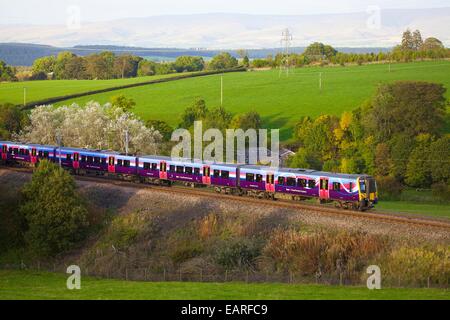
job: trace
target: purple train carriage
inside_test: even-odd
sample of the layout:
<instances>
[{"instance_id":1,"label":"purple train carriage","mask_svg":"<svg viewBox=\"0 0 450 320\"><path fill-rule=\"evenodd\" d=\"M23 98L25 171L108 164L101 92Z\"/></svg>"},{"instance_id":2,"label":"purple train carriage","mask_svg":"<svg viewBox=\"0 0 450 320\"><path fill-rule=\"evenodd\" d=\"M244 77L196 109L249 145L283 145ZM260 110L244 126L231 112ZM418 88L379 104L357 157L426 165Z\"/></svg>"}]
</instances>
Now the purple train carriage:
<instances>
[{"instance_id":1,"label":"purple train carriage","mask_svg":"<svg viewBox=\"0 0 450 320\"><path fill-rule=\"evenodd\" d=\"M129 178L143 182L160 183L170 185L176 182L192 186L206 186L213 187L216 192L221 192L241 195L245 194L261 198L268 198L272 199L289 197L293 200L302 200L310 198L317 198L321 203L328 202L337 202L341 207L364 210L372 208L377 202L377 188L375 179L366 175L358 175L331 173L304 169L293 169L285 168L275 169L263 166L210 163L157 156L145 156L139 157L123 155L116 152L70 148L19 143L0 141L0 158L2 162L15 162L28 165L36 165L41 159L48 159L57 163L61 161L61 166L72 171L77 174L86 174L109 175Z\"/></svg>"}]
</instances>

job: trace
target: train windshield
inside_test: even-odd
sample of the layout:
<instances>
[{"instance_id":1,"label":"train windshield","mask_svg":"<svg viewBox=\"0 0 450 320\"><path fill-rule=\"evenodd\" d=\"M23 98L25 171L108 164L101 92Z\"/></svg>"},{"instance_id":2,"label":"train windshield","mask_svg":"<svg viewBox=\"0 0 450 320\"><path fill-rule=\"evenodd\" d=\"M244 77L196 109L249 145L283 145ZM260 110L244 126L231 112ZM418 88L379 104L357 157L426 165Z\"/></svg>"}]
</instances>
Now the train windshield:
<instances>
[{"instance_id":1,"label":"train windshield","mask_svg":"<svg viewBox=\"0 0 450 320\"><path fill-rule=\"evenodd\" d=\"M360 186L360 191L361 193L365 193L366 191L366 187L365 180L360 180L359 184Z\"/></svg>"}]
</instances>

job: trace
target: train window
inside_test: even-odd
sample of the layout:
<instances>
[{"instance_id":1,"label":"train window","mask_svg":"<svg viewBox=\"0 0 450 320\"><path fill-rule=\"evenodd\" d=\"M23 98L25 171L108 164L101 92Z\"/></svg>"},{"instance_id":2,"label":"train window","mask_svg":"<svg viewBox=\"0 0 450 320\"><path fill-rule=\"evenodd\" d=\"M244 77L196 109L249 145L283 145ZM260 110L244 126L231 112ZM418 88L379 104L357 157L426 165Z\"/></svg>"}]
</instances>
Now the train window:
<instances>
[{"instance_id":1,"label":"train window","mask_svg":"<svg viewBox=\"0 0 450 320\"><path fill-rule=\"evenodd\" d=\"M364 180L360 180L360 191L363 193L367 192L366 191L366 187L365 182Z\"/></svg>"},{"instance_id":2,"label":"train window","mask_svg":"<svg viewBox=\"0 0 450 320\"><path fill-rule=\"evenodd\" d=\"M349 184L349 192L351 193L353 188L353 184L351 181Z\"/></svg>"},{"instance_id":3,"label":"train window","mask_svg":"<svg viewBox=\"0 0 450 320\"><path fill-rule=\"evenodd\" d=\"M166 172L167 164L165 162L161 162L160 165L160 171L162 172Z\"/></svg>"},{"instance_id":4,"label":"train window","mask_svg":"<svg viewBox=\"0 0 450 320\"><path fill-rule=\"evenodd\" d=\"M328 180L326 179L321 179L320 182L320 189L323 190L328 190Z\"/></svg>"},{"instance_id":5,"label":"train window","mask_svg":"<svg viewBox=\"0 0 450 320\"><path fill-rule=\"evenodd\" d=\"M294 178L288 177L287 180L287 185L290 186L296 186L296 179Z\"/></svg>"},{"instance_id":6,"label":"train window","mask_svg":"<svg viewBox=\"0 0 450 320\"><path fill-rule=\"evenodd\" d=\"M101 162L100 157L94 157L94 163L99 164Z\"/></svg>"},{"instance_id":7,"label":"train window","mask_svg":"<svg viewBox=\"0 0 450 320\"><path fill-rule=\"evenodd\" d=\"M49 156L49 152L48 151L44 151L44 158L48 158Z\"/></svg>"},{"instance_id":8,"label":"train window","mask_svg":"<svg viewBox=\"0 0 450 320\"><path fill-rule=\"evenodd\" d=\"M87 156L87 161L88 163L92 163L93 161L93 157L91 156Z\"/></svg>"},{"instance_id":9,"label":"train window","mask_svg":"<svg viewBox=\"0 0 450 320\"><path fill-rule=\"evenodd\" d=\"M266 182L269 184L274 184L274 175L272 174L268 174L266 177Z\"/></svg>"},{"instance_id":10,"label":"train window","mask_svg":"<svg viewBox=\"0 0 450 320\"><path fill-rule=\"evenodd\" d=\"M114 166L114 161L115 163L114 159L115 161L114 157L109 157L109 158L108 162L109 166Z\"/></svg>"},{"instance_id":11,"label":"train window","mask_svg":"<svg viewBox=\"0 0 450 320\"><path fill-rule=\"evenodd\" d=\"M157 170L157 163L152 163L151 165L151 169L155 171Z\"/></svg>"},{"instance_id":12,"label":"train window","mask_svg":"<svg viewBox=\"0 0 450 320\"><path fill-rule=\"evenodd\" d=\"M36 155L36 149L33 148L31 154L32 152L32 156L35 157Z\"/></svg>"},{"instance_id":13,"label":"train window","mask_svg":"<svg viewBox=\"0 0 450 320\"><path fill-rule=\"evenodd\" d=\"M2 151L3 153L7 153L7 146L5 145L2 146Z\"/></svg>"},{"instance_id":14,"label":"train window","mask_svg":"<svg viewBox=\"0 0 450 320\"><path fill-rule=\"evenodd\" d=\"M258 182L258 183L263 181L263 176L260 174L256 174L256 178L255 181Z\"/></svg>"},{"instance_id":15,"label":"train window","mask_svg":"<svg viewBox=\"0 0 450 320\"><path fill-rule=\"evenodd\" d=\"M210 176L210 168L208 167L204 167L203 170L203 176L208 177Z\"/></svg>"},{"instance_id":16,"label":"train window","mask_svg":"<svg viewBox=\"0 0 450 320\"><path fill-rule=\"evenodd\" d=\"M106 158L101 158L101 163L102 165L106 165L106 161L107 163Z\"/></svg>"},{"instance_id":17,"label":"train window","mask_svg":"<svg viewBox=\"0 0 450 320\"><path fill-rule=\"evenodd\" d=\"M123 162L123 166L126 167L130 167L130 160L124 160Z\"/></svg>"},{"instance_id":18,"label":"train window","mask_svg":"<svg viewBox=\"0 0 450 320\"><path fill-rule=\"evenodd\" d=\"M213 173L214 178L219 178L220 176L220 170L214 170Z\"/></svg>"},{"instance_id":19,"label":"train window","mask_svg":"<svg viewBox=\"0 0 450 320\"><path fill-rule=\"evenodd\" d=\"M148 163L144 162L143 165L144 170L150 170L150 163Z\"/></svg>"},{"instance_id":20,"label":"train window","mask_svg":"<svg viewBox=\"0 0 450 320\"><path fill-rule=\"evenodd\" d=\"M185 173L188 174L192 174L193 170L193 168L191 167L185 167Z\"/></svg>"},{"instance_id":21,"label":"train window","mask_svg":"<svg viewBox=\"0 0 450 320\"><path fill-rule=\"evenodd\" d=\"M336 191L340 191L341 187L341 184L338 182L333 182L333 190Z\"/></svg>"},{"instance_id":22,"label":"train window","mask_svg":"<svg viewBox=\"0 0 450 320\"><path fill-rule=\"evenodd\" d=\"M69 161L71 160L71 155L70 154L66 154L66 160Z\"/></svg>"},{"instance_id":23,"label":"train window","mask_svg":"<svg viewBox=\"0 0 450 320\"><path fill-rule=\"evenodd\" d=\"M79 161L79 154L78 153L74 153L74 161Z\"/></svg>"},{"instance_id":24,"label":"train window","mask_svg":"<svg viewBox=\"0 0 450 320\"><path fill-rule=\"evenodd\" d=\"M284 185L285 183L285 178L280 176L279 178L278 176L278 184L280 185Z\"/></svg>"},{"instance_id":25,"label":"train window","mask_svg":"<svg viewBox=\"0 0 450 320\"><path fill-rule=\"evenodd\" d=\"M13 149L11 146L8 150L8 153L13 154Z\"/></svg>"},{"instance_id":26,"label":"train window","mask_svg":"<svg viewBox=\"0 0 450 320\"><path fill-rule=\"evenodd\" d=\"M194 168L194 175L200 175L200 168Z\"/></svg>"},{"instance_id":27,"label":"train window","mask_svg":"<svg viewBox=\"0 0 450 320\"><path fill-rule=\"evenodd\" d=\"M229 179L229 171L225 171L223 169L221 172L221 178L225 179Z\"/></svg>"},{"instance_id":28,"label":"train window","mask_svg":"<svg viewBox=\"0 0 450 320\"><path fill-rule=\"evenodd\" d=\"M254 180L254 174L250 173L247 173L246 176L246 181L251 182L255 181Z\"/></svg>"},{"instance_id":29,"label":"train window","mask_svg":"<svg viewBox=\"0 0 450 320\"><path fill-rule=\"evenodd\" d=\"M123 160L122 159L118 159L117 161L117 165L119 166L123 166Z\"/></svg>"},{"instance_id":30,"label":"train window","mask_svg":"<svg viewBox=\"0 0 450 320\"><path fill-rule=\"evenodd\" d=\"M81 162L86 162L86 157L87 156L83 155L81 157Z\"/></svg>"},{"instance_id":31,"label":"train window","mask_svg":"<svg viewBox=\"0 0 450 320\"><path fill-rule=\"evenodd\" d=\"M315 180L308 180L308 188L315 188L316 184Z\"/></svg>"},{"instance_id":32,"label":"train window","mask_svg":"<svg viewBox=\"0 0 450 320\"><path fill-rule=\"evenodd\" d=\"M305 188L307 183L306 179L297 179L297 186L300 187Z\"/></svg>"},{"instance_id":33,"label":"train window","mask_svg":"<svg viewBox=\"0 0 450 320\"><path fill-rule=\"evenodd\" d=\"M184 167L182 166L176 166L176 172L179 173L184 173Z\"/></svg>"},{"instance_id":34,"label":"train window","mask_svg":"<svg viewBox=\"0 0 450 320\"><path fill-rule=\"evenodd\" d=\"M175 172L175 165L170 165L169 170L171 172Z\"/></svg>"}]
</instances>

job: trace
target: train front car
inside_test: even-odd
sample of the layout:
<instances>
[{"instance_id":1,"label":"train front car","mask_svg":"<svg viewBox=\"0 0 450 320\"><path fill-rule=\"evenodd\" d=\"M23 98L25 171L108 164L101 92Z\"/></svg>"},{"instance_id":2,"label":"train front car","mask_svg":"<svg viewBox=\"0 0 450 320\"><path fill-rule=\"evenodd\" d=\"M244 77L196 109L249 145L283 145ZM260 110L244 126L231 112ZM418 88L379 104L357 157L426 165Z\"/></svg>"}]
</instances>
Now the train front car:
<instances>
[{"instance_id":1,"label":"train front car","mask_svg":"<svg viewBox=\"0 0 450 320\"><path fill-rule=\"evenodd\" d=\"M376 180L370 176L361 176L357 178L359 197L359 210L366 210L374 207L374 206L378 201L378 196Z\"/></svg>"}]
</instances>

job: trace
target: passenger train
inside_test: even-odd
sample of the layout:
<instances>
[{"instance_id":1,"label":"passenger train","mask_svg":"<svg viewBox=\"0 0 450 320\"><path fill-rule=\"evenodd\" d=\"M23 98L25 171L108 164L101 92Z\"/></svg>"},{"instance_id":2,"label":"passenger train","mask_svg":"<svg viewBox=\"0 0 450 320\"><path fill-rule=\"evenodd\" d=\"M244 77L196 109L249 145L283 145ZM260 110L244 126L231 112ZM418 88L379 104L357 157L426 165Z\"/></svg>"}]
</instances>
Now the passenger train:
<instances>
[{"instance_id":1,"label":"passenger train","mask_svg":"<svg viewBox=\"0 0 450 320\"><path fill-rule=\"evenodd\" d=\"M20 163L33 166L43 159L57 163L76 174L84 175L88 174L105 175L113 177L130 179L142 182L166 185L170 186L174 183L183 183L190 186L201 186L212 187L217 192L240 195L247 195L260 198L273 199L281 198L295 200L317 199L321 203L335 202L337 206L344 208L363 211L374 207L378 200L376 181L373 177L366 175L332 173L305 169L281 168L275 170L269 167L262 166L199 162L188 160L174 160L170 157L156 156L132 156L109 151L93 150L63 147L59 148L51 145L26 144L4 141L0 141L0 158L4 164Z\"/></svg>"}]
</instances>

